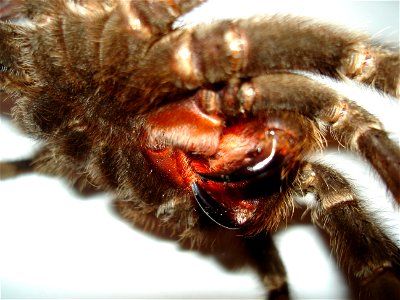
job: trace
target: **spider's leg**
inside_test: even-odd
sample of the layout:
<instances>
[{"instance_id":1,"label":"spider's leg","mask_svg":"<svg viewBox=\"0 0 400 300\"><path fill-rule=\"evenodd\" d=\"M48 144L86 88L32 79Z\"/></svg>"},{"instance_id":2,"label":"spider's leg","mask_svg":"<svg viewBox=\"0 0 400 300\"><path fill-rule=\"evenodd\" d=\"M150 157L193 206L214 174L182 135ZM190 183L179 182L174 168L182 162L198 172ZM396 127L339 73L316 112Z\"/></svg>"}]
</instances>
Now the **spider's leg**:
<instances>
[{"instance_id":1,"label":"spider's leg","mask_svg":"<svg viewBox=\"0 0 400 300\"><path fill-rule=\"evenodd\" d=\"M206 97L197 97L208 101L199 102L207 111L207 107L211 107L210 112L222 111L226 114L236 114L240 112L257 115L269 110L287 110L299 113L317 122L322 130L329 128L334 138L343 146L364 156L374 167L386 183L396 200L400 203L400 148L389 137L380 121L374 116L364 109L327 86L302 75L286 73L274 74L259 76L243 83L234 83L220 94L212 92ZM232 95L237 98L232 103Z\"/></svg>"},{"instance_id":2,"label":"spider's leg","mask_svg":"<svg viewBox=\"0 0 400 300\"><path fill-rule=\"evenodd\" d=\"M350 101L345 101L346 105L343 110L343 112L335 123L332 124L330 128L333 135L338 141L346 146L350 149L359 153L367 159L380 175L397 201L400 203L400 149L398 145L390 139L379 120L367 111L354 103Z\"/></svg>"},{"instance_id":3,"label":"spider's leg","mask_svg":"<svg viewBox=\"0 0 400 300\"><path fill-rule=\"evenodd\" d=\"M316 163L306 163L300 172L299 183L301 190L313 192L316 196L316 204L312 205L312 220L329 235L332 249L342 268L360 284L360 299L397 299L400 294L400 250L386 235L379 227L377 222L367 214L360 205L356 195L349 184L341 175L329 168Z\"/></svg>"},{"instance_id":4,"label":"spider's leg","mask_svg":"<svg viewBox=\"0 0 400 300\"><path fill-rule=\"evenodd\" d=\"M327 25L318 24L308 19L277 16L252 20L223 21L206 26L204 25L172 32L161 39L149 49L138 70L138 74L146 74L141 78L133 76L131 80L139 80L145 84L150 85L149 75L153 80L154 84L162 82L165 89L169 84L178 87L192 89L209 84L227 81L232 78L247 78L278 71L287 70L302 70L320 73L336 77L346 76L373 84L391 94L398 96L399 88L400 72L398 67L400 59L398 54L389 51L379 50L372 46L368 36L351 32ZM166 63L160 63L157 73L151 72L154 68L154 64L162 56Z\"/></svg>"},{"instance_id":5,"label":"spider's leg","mask_svg":"<svg viewBox=\"0 0 400 300\"><path fill-rule=\"evenodd\" d=\"M4 161L0 161L0 180L4 180L30 173L38 172L37 163L38 161L43 160L47 151L43 151L44 148L42 148L42 151L40 151L28 158L16 160ZM41 172L50 175L55 175L54 172L47 171L45 172Z\"/></svg>"},{"instance_id":6,"label":"spider's leg","mask_svg":"<svg viewBox=\"0 0 400 300\"><path fill-rule=\"evenodd\" d=\"M34 92L26 88L28 83L36 88L35 93L40 94L46 89L53 87L56 91L63 91L70 94L88 92L92 95L105 84L107 91L118 82L117 90L125 86L127 74L138 64L147 48L163 35L172 31L172 24L180 16L202 3L204 0L151 1L147 0L135 1L116 0L108 1L92 0L86 1L62 1L18 0L12 6L15 17L8 23L0 21L0 89L4 89L8 92L19 91ZM7 5L4 12L0 12L0 18L5 18L11 9ZM114 95L114 91L109 92Z\"/></svg>"},{"instance_id":7,"label":"spider's leg","mask_svg":"<svg viewBox=\"0 0 400 300\"><path fill-rule=\"evenodd\" d=\"M60 155L60 153L54 153L48 145L47 146L43 146L34 154L30 157L25 159L5 161L0 161L0 180L7 180L22 175L33 173L49 176L61 176L67 179L74 189L78 191L81 196L88 196L93 194L99 192L99 187L94 183L92 179L79 163L70 156Z\"/></svg>"},{"instance_id":8,"label":"spider's leg","mask_svg":"<svg viewBox=\"0 0 400 300\"><path fill-rule=\"evenodd\" d=\"M27 30L23 27L15 24L5 23L0 21L0 91L3 90L10 92L17 91L18 89L26 87L31 81L29 77L24 70L23 62L21 58L21 50L25 45L27 34Z\"/></svg>"},{"instance_id":9,"label":"spider's leg","mask_svg":"<svg viewBox=\"0 0 400 300\"><path fill-rule=\"evenodd\" d=\"M33 160L31 159L24 159L22 160L13 161L5 162L0 162L0 180L2 180L10 178L27 173L33 172Z\"/></svg>"},{"instance_id":10,"label":"spider's leg","mask_svg":"<svg viewBox=\"0 0 400 300\"><path fill-rule=\"evenodd\" d=\"M400 97L400 54L395 52L383 51L376 50L376 51L373 55L374 60L369 72L360 73L354 77L355 79L377 88L383 91L396 97Z\"/></svg>"},{"instance_id":11,"label":"spider's leg","mask_svg":"<svg viewBox=\"0 0 400 300\"><path fill-rule=\"evenodd\" d=\"M269 292L268 299L279 299L281 300L289 298L289 292L286 271L277 249L270 234L261 233L255 236L245 238L245 242L251 258L257 269L266 288Z\"/></svg>"},{"instance_id":12,"label":"spider's leg","mask_svg":"<svg viewBox=\"0 0 400 300\"><path fill-rule=\"evenodd\" d=\"M16 6L20 4L20 0L2 0L0 4L0 20L6 20L10 19L15 18L17 14L15 10L14 12Z\"/></svg>"},{"instance_id":13,"label":"spider's leg","mask_svg":"<svg viewBox=\"0 0 400 300\"><path fill-rule=\"evenodd\" d=\"M25 9L23 10L30 12L30 16L39 16L56 7L69 7L78 9L97 9L98 7L106 5L113 8L125 6L125 8L135 11L140 11L140 15L148 17L152 12L157 17L149 22L157 23L159 27L162 23L171 23L180 15L186 13L207 0L181 0L163 1L141 0L111 0L107 1L101 0L74 0L72 4L68 3L56 3L59 2L69 2L65 1L51 0L44 4L42 0L16 0L17 2L21 2Z\"/></svg>"}]
</instances>

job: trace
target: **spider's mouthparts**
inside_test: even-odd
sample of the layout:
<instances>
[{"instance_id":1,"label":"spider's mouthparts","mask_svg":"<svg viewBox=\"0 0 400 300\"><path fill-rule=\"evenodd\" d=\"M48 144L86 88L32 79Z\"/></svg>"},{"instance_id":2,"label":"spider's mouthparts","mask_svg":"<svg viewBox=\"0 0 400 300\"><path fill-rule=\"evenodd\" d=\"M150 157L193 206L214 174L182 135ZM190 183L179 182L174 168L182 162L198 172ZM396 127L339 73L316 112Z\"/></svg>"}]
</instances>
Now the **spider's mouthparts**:
<instances>
[{"instance_id":1,"label":"spider's mouthparts","mask_svg":"<svg viewBox=\"0 0 400 300\"><path fill-rule=\"evenodd\" d=\"M265 177L272 174L276 169L282 165L282 161L275 158L276 152L277 139L273 138L271 147L271 151L269 155L265 158L258 162L253 165L246 166L234 171L229 174L219 173L204 173L198 172L199 177L204 181L208 181L208 180L216 182L231 183L238 182ZM273 166L273 168L270 167Z\"/></svg>"},{"instance_id":2,"label":"spider's mouthparts","mask_svg":"<svg viewBox=\"0 0 400 300\"><path fill-rule=\"evenodd\" d=\"M214 199L200 186L196 183L192 183L191 186L193 193L197 203L204 213L212 220L219 225L228 229L236 229L240 228L239 224L233 221L232 211L229 210L222 206L219 202Z\"/></svg>"},{"instance_id":3,"label":"spider's mouthparts","mask_svg":"<svg viewBox=\"0 0 400 300\"><path fill-rule=\"evenodd\" d=\"M164 179L168 178L172 183L186 190L191 190L198 205L208 217L220 225L227 228L238 228L245 227L255 214L258 207L266 201L274 201L272 195L280 192L288 167L295 164L302 150L302 135L298 133L296 119L287 118L283 119L279 114L273 113L261 116L240 116L236 118L224 119L217 115L209 116L201 112L193 101L187 101L178 106L174 104L166 105L148 117L147 124L148 126L144 132L144 154L152 166L160 171Z\"/></svg>"},{"instance_id":4,"label":"spider's mouthparts","mask_svg":"<svg viewBox=\"0 0 400 300\"><path fill-rule=\"evenodd\" d=\"M237 229L245 225L248 220L251 219L257 208L260 201L266 201L265 199L280 188L281 184L281 172L285 162L285 157L276 153L276 141L268 157L253 165L244 167L229 174L205 173L198 173L199 180L191 183L191 188L195 199L198 205L207 216L216 223L221 226L230 229Z\"/></svg>"}]
</instances>

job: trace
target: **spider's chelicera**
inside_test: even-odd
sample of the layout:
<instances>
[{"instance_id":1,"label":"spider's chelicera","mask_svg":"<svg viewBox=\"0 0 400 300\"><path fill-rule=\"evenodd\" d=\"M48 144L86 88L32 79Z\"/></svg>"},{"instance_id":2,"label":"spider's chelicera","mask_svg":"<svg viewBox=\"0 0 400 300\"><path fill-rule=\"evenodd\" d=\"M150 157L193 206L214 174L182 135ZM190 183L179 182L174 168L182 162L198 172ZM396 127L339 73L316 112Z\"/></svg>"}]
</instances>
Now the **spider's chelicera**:
<instances>
[{"instance_id":1,"label":"spider's chelicera","mask_svg":"<svg viewBox=\"0 0 400 300\"><path fill-rule=\"evenodd\" d=\"M383 290L394 299L400 294L400 251L361 206L357 195L346 179L336 171L312 160L312 154L326 147L325 139L329 136L348 149L360 154L373 165L400 204L400 149L389 138L380 121L367 111L330 88L307 76L303 72L318 73L338 79L349 78L372 86L395 97L399 96L400 61L398 53L383 45L378 46L367 36L302 18L277 16L239 20L228 20L185 28L172 28L176 19L200 4L200 0L149 1L101 0L22 0L0 6L0 89L14 97L13 119L27 134L42 141L44 147L30 160L1 163L2 179L33 171L64 177L83 189L89 185L115 193L115 206L121 214L138 226L175 237L194 246L215 244L226 232L246 253L260 275L271 298L288 297L286 273L269 234L290 216L294 206L293 196L315 193L315 202L309 207L313 222L329 235L332 249L342 267L359 285L361 298L380 299Z\"/></svg>"}]
</instances>

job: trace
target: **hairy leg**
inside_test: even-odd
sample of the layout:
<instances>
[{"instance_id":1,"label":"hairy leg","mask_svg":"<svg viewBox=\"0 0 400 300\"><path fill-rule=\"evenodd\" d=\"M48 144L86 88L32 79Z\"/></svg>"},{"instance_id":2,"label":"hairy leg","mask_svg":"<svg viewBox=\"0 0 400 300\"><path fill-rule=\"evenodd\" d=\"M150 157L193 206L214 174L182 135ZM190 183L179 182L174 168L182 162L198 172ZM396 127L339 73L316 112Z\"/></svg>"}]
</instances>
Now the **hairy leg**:
<instances>
[{"instance_id":1,"label":"hairy leg","mask_svg":"<svg viewBox=\"0 0 400 300\"><path fill-rule=\"evenodd\" d=\"M0 37L7 42L9 35L16 36L15 40L25 40L29 51L16 52L6 44L5 52L17 53L22 56L26 67L35 67L37 87L50 84L60 89L79 92L93 81L106 92L118 98L121 103L129 102L130 109L138 109L137 104L146 100L146 107L162 100L167 92L182 92L236 78L247 78L284 70L304 70L338 77L346 76L372 84L392 95L398 95L398 86L400 75L398 53L375 49L368 37L302 18L269 17L253 20L222 21L210 25L173 29L172 24L181 15L197 5L202 1L176 2L176 7L168 2L161 2L149 11L145 1L110 1L107 5L96 1L73 5L57 2L41 3L43 2L24 2L22 10L32 21L34 26L23 28L0 22ZM0 64L14 64L7 55L6 59L0 57ZM95 13L91 13L91 6L95 7ZM119 71L114 70L116 65L120 66ZM5 68L7 75L12 72Z\"/></svg>"},{"instance_id":2,"label":"hairy leg","mask_svg":"<svg viewBox=\"0 0 400 300\"><path fill-rule=\"evenodd\" d=\"M285 268L270 234L262 233L255 236L245 238L246 247L253 262L260 276L265 287L269 292L268 299L284 300L289 298L289 294L287 278Z\"/></svg>"},{"instance_id":3,"label":"hairy leg","mask_svg":"<svg viewBox=\"0 0 400 300\"><path fill-rule=\"evenodd\" d=\"M0 162L0 179L3 180L5 179L14 177L25 173L29 173L34 171L33 168L33 160L31 159L26 159L22 160L6 162Z\"/></svg>"},{"instance_id":4,"label":"hairy leg","mask_svg":"<svg viewBox=\"0 0 400 300\"><path fill-rule=\"evenodd\" d=\"M313 222L329 235L332 250L343 270L356 280L360 287L360 299L397 299L400 294L400 250L379 227L379 223L367 214L360 205L356 195L349 184L341 175L327 167L314 163L308 163L303 166L299 181L300 190L314 192L317 200L311 207Z\"/></svg>"},{"instance_id":5,"label":"hairy leg","mask_svg":"<svg viewBox=\"0 0 400 300\"><path fill-rule=\"evenodd\" d=\"M150 48L143 61L142 69L145 71L152 67L152 61L162 53L173 67L166 66L155 76L160 77L160 82L167 82L169 78L180 78L173 85L189 88L195 88L204 84L225 81L231 78L245 78L257 76L267 73L284 70L302 70L325 74L336 77L345 76L374 85L388 93L397 96L399 92L398 88L400 73L397 68L400 59L398 54L388 51L375 49L371 45L368 37L326 25L299 18L280 17L259 18L255 23L250 20L224 21L207 26L200 26L187 30L176 31L167 35L157 43L157 47Z\"/></svg>"}]
</instances>

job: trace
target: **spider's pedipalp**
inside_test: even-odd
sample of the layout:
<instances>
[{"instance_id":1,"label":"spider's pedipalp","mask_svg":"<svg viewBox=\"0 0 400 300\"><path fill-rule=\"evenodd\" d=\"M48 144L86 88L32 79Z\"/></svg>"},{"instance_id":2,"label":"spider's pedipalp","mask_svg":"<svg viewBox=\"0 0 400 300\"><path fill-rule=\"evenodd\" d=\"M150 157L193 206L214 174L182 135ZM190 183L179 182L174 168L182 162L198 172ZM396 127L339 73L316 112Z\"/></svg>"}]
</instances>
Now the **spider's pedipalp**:
<instances>
[{"instance_id":1,"label":"spider's pedipalp","mask_svg":"<svg viewBox=\"0 0 400 300\"><path fill-rule=\"evenodd\" d=\"M337 92L303 75L290 73L277 73L254 77L240 86L237 97L240 104L240 109L246 113L257 114L266 110L286 110L295 112L321 123L329 124L335 122L339 116L343 106L341 102L344 99Z\"/></svg>"},{"instance_id":2,"label":"spider's pedipalp","mask_svg":"<svg viewBox=\"0 0 400 300\"><path fill-rule=\"evenodd\" d=\"M331 247L340 264L348 273L360 282L362 299L377 299L381 297L382 289L385 285L385 299L397 299L400 292L400 250L377 225L375 220L369 216L360 205L359 201L350 184L341 175L329 168L316 163L305 163L300 171L299 182L302 191L313 192L316 196L316 204L311 206L312 214L312 220L329 235Z\"/></svg>"}]
</instances>

